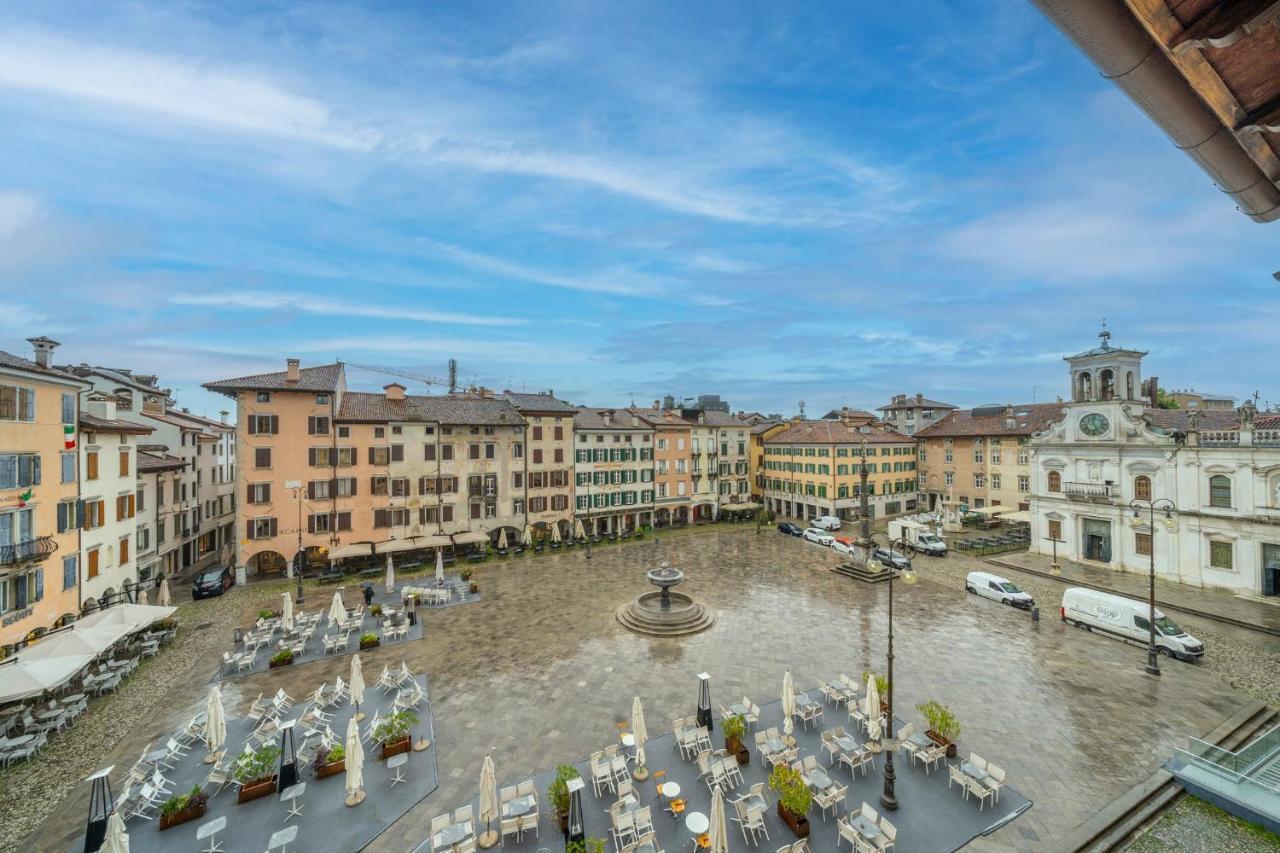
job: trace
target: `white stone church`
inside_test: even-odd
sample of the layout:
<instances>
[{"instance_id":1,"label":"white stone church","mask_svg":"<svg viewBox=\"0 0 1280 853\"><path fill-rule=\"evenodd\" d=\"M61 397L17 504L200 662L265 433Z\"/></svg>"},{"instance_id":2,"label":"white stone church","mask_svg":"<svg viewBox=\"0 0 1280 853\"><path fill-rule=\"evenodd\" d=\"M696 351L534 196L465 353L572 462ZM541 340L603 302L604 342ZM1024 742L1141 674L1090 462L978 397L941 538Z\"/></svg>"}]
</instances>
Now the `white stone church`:
<instances>
[{"instance_id":1,"label":"white stone church","mask_svg":"<svg viewBox=\"0 0 1280 853\"><path fill-rule=\"evenodd\" d=\"M1157 576L1191 585L1222 588L1246 595L1280 596L1280 414L1259 414L1252 404L1216 411L1159 409L1154 407L1156 380L1144 383L1141 371L1144 352L1111 346L1110 333L1104 330L1098 347L1065 359L1070 367L1071 398L1063 404L1063 418L1030 440L1032 551L1048 555L1056 548L1059 558L1147 574L1153 550ZM1144 500L1157 504L1154 529ZM1141 512L1134 518L1135 501Z\"/></svg>"}]
</instances>

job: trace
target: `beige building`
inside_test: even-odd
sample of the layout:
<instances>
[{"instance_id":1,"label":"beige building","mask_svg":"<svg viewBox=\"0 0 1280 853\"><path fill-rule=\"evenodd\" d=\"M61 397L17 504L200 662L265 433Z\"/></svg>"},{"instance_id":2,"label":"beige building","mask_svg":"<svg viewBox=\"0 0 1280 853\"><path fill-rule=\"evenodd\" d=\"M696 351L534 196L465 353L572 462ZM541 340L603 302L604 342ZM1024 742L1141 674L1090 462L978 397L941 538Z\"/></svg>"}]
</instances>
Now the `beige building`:
<instances>
[{"instance_id":1,"label":"beige building","mask_svg":"<svg viewBox=\"0 0 1280 853\"><path fill-rule=\"evenodd\" d=\"M184 464L180 458L166 454L163 448L141 443L136 454L137 475L136 532L138 579L144 588L156 582L159 577L176 573L180 570L180 540L172 535L182 510L178 497Z\"/></svg>"},{"instance_id":2,"label":"beige building","mask_svg":"<svg viewBox=\"0 0 1280 853\"><path fill-rule=\"evenodd\" d=\"M515 514L524 513L523 525L530 525L537 531L545 530L551 525L558 525L562 536L567 537L573 534L574 498L573 423L577 410L551 393L524 393L504 391L501 398L514 407L524 420L526 427L526 445L523 452L524 468L522 477L514 477L512 485ZM526 493L520 495L521 482Z\"/></svg>"},{"instance_id":3,"label":"beige building","mask_svg":"<svg viewBox=\"0 0 1280 853\"><path fill-rule=\"evenodd\" d=\"M889 427L906 435L913 435L939 421L958 407L953 405L925 398L921 393L913 395L899 394L894 396L890 402L878 408L884 422Z\"/></svg>"},{"instance_id":4,"label":"beige building","mask_svg":"<svg viewBox=\"0 0 1280 853\"><path fill-rule=\"evenodd\" d=\"M58 344L46 338L32 338L35 361L0 352L0 645L11 646L58 626L79 613L80 591L79 538L83 516L78 512L79 476L77 460L79 395L88 384L50 366L50 354Z\"/></svg>"},{"instance_id":5,"label":"beige building","mask_svg":"<svg viewBox=\"0 0 1280 853\"><path fill-rule=\"evenodd\" d=\"M1227 395L1198 392L1193 389L1182 389L1170 392L1167 396L1175 402L1183 409L1193 410L1197 409L1208 410L1233 411L1235 407L1235 398Z\"/></svg>"},{"instance_id":6,"label":"beige building","mask_svg":"<svg viewBox=\"0 0 1280 853\"><path fill-rule=\"evenodd\" d=\"M953 411L940 421L916 433L921 491L924 509L932 511L952 507L962 511L993 506L1028 508L1031 490L1030 452L1028 446L1030 436L1061 416L1063 403L1000 405Z\"/></svg>"},{"instance_id":7,"label":"beige building","mask_svg":"<svg viewBox=\"0 0 1280 853\"><path fill-rule=\"evenodd\" d=\"M588 534L605 535L634 530L654 522L654 429L636 410L579 408L574 418L575 470L575 501L576 513Z\"/></svg>"},{"instance_id":8,"label":"beige building","mask_svg":"<svg viewBox=\"0 0 1280 853\"><path fill-rule=\"evenodd\" d=\"M659 403L655 400L655 408L639 412L643 419L654 428L654 441L655 525L659 527L689 523L693 497L692 450L693 431L690 424L677 412L658 408Z\"/></svg>"},{"instance_id":9,"label":"beige building","mask_svg":"<svg viewBox=\"0 0 1280 853\"><path fill-rule=\"evenodd\" d=\"M788 427L791 422L783 421L759 420L750 427L749 449L750 453L749 468L750 472L752 501L763 503L766 479L765 472L765 442Z\"/></svg>"}]
</instances>

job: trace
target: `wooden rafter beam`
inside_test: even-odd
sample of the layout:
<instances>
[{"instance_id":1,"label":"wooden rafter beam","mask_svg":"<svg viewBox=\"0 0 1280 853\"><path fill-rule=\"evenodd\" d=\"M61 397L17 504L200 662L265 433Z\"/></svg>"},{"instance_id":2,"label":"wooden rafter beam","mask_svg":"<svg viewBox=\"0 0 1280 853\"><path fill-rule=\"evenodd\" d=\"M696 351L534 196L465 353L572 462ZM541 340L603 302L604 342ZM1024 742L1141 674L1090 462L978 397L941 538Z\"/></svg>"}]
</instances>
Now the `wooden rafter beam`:
<instances>
[{"instance_id":1,"label":"wooden rafter beam","mask_svg":"<svg viewBox=\"0 0 1280 853\"><path fill-rule=\"evenodd\" d=\"M1216 4L1208 8L1164 45L1179 54L1197 48L1221 48L1229 46L1251 32L1256 26L1280 14L1280 0L1221 0Z\"/></svg>"}]
</instances>

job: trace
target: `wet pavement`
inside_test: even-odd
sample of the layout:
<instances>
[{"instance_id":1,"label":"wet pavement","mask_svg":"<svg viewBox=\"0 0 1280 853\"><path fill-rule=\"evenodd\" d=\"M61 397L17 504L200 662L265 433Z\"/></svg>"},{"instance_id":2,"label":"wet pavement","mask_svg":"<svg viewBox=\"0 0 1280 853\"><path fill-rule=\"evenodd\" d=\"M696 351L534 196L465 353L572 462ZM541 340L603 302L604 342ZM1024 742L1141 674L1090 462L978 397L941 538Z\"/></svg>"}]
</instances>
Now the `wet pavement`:
<instances>
[{"instance_id":1,"label":"wet pavement","mask_svg":"<svg viewBox=\"0 0 1280 853\"><path fill-rule=\"evenodd\" d=\"M885 666L888 588L861 584L828 571L839 558L820 546L747 526L594 549L590 561L582 551L478 566L475 573L485 599L473 606L425 614L425 639L363 654L366 672L403 659L432 678L440 787L372 843L371 851L408 851L425 838L431 817L473 795L483 755L492 751L502 779L527 778L611 742L637 694L643 698L651 734L695 710L698 672L711 673L714 701L778 695L784 670L791 669L799 685ZM1204 735L1249 700L1226 685L1210 667L1170 662L1159 680L1142 673L1142 650L1064 626L1052 616L1034 624L1027 613L965 594L960 579L973 561L951 557L941 560L918 559L919 583L894 588L896 716L919 720L914 705L935 698L949 707L962 723L960 752L975 751L1008 770L1010 783L1035 803L1017 821L969 847L980 850L1041 849L1156 769L1188 735ZM647 588L643 572L665 559L687 573L680 589L719 611L716 626L694 637L665 641L630 634L615 621L614 608ZM279 685L295 695L346 670L347 661L320 661L238 679L243 701ZM47 824L55 837L81 822L82 811L62 808ZM120 755L137 754L133 737L117 745Z\"/></svg>"}]
</instances>

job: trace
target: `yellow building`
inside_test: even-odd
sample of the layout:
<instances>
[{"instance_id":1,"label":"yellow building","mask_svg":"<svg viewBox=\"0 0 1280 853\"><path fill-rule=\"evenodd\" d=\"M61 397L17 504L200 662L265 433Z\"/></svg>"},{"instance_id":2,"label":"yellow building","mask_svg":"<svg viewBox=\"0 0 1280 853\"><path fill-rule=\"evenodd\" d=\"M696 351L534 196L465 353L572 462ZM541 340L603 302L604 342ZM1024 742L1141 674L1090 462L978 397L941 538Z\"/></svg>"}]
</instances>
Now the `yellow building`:
<instances>
[{"instance_id":1,"label":"yellow building","mask_svg":"<svg viewBox=\"0 0 1280 853\"><path fill-rule=\"evenodd\" d=\"M918 482L915 440L871 421L869 416L793 422L763 441L763 493L766 507L778 515L806 520L829 514L849 521L857 517L860 505L860 466L864 459L868 467L868 503L872 519L916 511Z\"/></svg>"},{"instance_id":2,"label":"yellow building","mask_svg":"<svg viewBox=\"0 0 1280 853\"><path fill-rule=\"evenodd\" d=\"M11 646L59 625L65 616L74 618L80 607L79 527L84 515L78 511L79 477L76 446L79 411L78 393L89 384L49 366L50 353L58 344L46 338L33 338L35 362L0 351L0 644Z\"/></svg>"},{"instance_id":3,"label":"yellow building","mask_svg":"<svg viewBox=\"0 0 1280 853\"><path fill-rule=\"evenodd\" d=\"M763 498L766 479L765 470L765 441L781 432L791 424L786 421L761 421L750 428L749 466L751 487L751 497L753 501L764 503Z\"/></svg>"}]
</instances>

